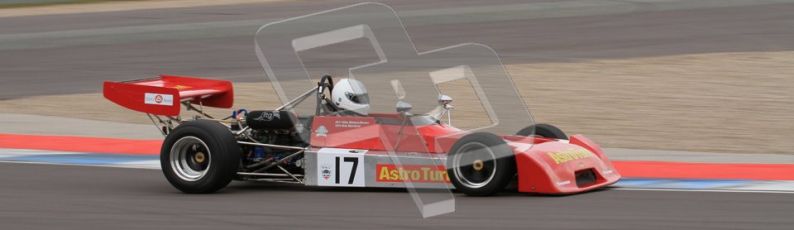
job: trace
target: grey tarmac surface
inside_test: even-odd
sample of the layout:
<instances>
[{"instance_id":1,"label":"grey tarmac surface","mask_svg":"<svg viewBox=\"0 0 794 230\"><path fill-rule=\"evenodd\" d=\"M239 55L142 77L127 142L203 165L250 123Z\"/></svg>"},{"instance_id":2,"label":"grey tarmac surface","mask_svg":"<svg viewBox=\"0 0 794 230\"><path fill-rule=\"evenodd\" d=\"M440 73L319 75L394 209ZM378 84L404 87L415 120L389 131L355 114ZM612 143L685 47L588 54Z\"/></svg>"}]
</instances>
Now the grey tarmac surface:
<instances>
[{"instance_id":1,"label":"grey tarmac surface","mask_svg":"<svg viewBox=\"0 0 794 230\"><path fill-rule=\"evenodd\" d=\"M794 0L647 0L479 1L412 1L387 1L401 16L418 50L424 51L465 42L483 43L493 47L507 63L554 62L586 59L632 57L693 53L743 51L777 51L794 49L794 25L788 22L794 17ZM0 22L0 100L27 96L100 91L101 81L135 79L165 73L226 78L237 81L261 81L265 77L253 51L254 33L258 27L268 22L348 5L354 1L337 1L291 1L255 4L170 9L3 18ZM345 51L345 58L318 59L323 72L339 73L353 64L358 64L372 55L368 49L361 49L361 55L351 55L349 51L357 44L348 44L326 51Z\"/></svg>"},{"instance_id":2,"label":"grey tarmac surface","mask_svg":"<svg viewBox=\"0 0 794 230\"><path fill-rule=\"evenodd\" d=\"M158 170L146 170L69 166L10 164L0 163L0 182L4 185L0 192L0 228L5 229L553 229L789 229L793 224L794 201L789 194L637 191L605 190L570 196L537 196L514 193L507 193L494 197L467 197L456 193L456 210L454 214L428 219L421 219L408 194L399 190L330 189L236 182L220 193L209 195L183 195L171 187Z\"/></svg>"}]
</instances>

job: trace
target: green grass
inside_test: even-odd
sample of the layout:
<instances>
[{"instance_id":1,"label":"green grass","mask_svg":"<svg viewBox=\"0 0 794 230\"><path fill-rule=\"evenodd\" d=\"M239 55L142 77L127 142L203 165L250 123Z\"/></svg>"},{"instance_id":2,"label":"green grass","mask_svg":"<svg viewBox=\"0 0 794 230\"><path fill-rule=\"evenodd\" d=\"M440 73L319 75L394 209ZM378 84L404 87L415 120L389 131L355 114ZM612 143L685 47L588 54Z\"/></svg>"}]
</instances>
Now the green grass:
<instances>
[{"instance_id":1,"label":"green grass","mask_svg":"<svg viewBox=\"0 0 794 230\"><path fill-rule=\"evenodd\" d=\"M146 1L144 0L0 0L0 9L7 8L17 8L28 7L43 6L54 5L77 4L87 3L110 2L118 2L141 1Z\"/></svg>"}]
</instances>

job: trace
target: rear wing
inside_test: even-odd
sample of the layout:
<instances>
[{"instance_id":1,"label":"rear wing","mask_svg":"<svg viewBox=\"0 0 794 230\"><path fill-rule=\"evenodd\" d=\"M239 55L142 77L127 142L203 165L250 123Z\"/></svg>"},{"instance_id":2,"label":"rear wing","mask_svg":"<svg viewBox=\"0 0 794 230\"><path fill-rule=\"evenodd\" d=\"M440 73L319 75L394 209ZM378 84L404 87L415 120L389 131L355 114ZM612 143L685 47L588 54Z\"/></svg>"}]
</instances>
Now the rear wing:
<instances>
[{"instance_id":1,"label":"rear wing","mask_svg":"<svg viewBox=\"0 0 794 230\"><path fill-rule=\"evenodd\" d=\"M113 102L129 109L149 114L168 116L176 116L180 114L180 108L182 103L187 103L198 104L205 106L224 108L231 108L233 105L233 90L231 82L223 80L214 80L191 77L160 75L159 77L148 79L143 79L120 82L105 81L103 87L103 93L104 97Z\"/></svg>"}]
</instances>

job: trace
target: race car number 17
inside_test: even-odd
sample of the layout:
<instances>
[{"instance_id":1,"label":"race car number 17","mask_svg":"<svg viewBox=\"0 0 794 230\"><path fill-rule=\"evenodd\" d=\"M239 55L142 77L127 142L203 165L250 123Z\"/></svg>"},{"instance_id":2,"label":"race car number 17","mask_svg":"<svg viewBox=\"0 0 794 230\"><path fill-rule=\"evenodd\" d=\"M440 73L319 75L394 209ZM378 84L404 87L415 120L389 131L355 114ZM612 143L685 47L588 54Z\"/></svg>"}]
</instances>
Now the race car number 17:
<instances>
[{"instance_id":1,"label":"race car number 17","mask_svg":"<svg viewBox=\"0 0 794 230\"><path fill-rule=\"evenodd\" d=\"M318 151L317 156L318 161L317 168L318 186L356 187L365 187L364 158L365 150L342 149L332 148L323 148Z\"/></svg>"}]
</instances>

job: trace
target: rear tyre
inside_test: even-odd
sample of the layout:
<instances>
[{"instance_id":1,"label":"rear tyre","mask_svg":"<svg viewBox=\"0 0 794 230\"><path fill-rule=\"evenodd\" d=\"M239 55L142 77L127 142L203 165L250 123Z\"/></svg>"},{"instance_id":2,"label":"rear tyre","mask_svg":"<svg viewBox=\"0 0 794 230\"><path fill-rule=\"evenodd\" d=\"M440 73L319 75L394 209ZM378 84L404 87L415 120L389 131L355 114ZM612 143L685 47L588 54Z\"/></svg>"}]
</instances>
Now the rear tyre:
<instances>
[{"instance_id":1,"label":"rear tyre","mask_svg":"<svg viewBox=\"0 0 794 230\"><path fill-rule=\"evenodd\" d=\"M567 140L568 136L560 129L552 125L548 124L534 124L536 125L531 125L519 131L516 135L523 136L536 135L541 137L559 139Z\"/></svg>"},{"instance_id":2,"label":"rear tyre","mask_svg":"<svg viewBox=\"0 0 794 230\"><path fill-rule=\"evenodd\" d=\"M514 158L514 154L511 148L506 144L502 138L490 133L472 133L461 138L453 145L447 160L447 170L451 181L457 190L467 195L474 196L487 196L495 194L504 189L511 181L516 173Z\"/></svg>"},{"instance_id":3,"label":"rear tyre","mask_svg":"<svg viewBox=\"0 0 794 230\"><path fill-rule=\"evenodd\" d=\"M161 149L160 158L162 170L167 180L175 187L184 193L212 193L227 186L235 176L240 160L241 150L234 137L227 127L216 122L203 120L196 120L183 123L175 129L167 136Z\"/></svg>"}]
</instances>

